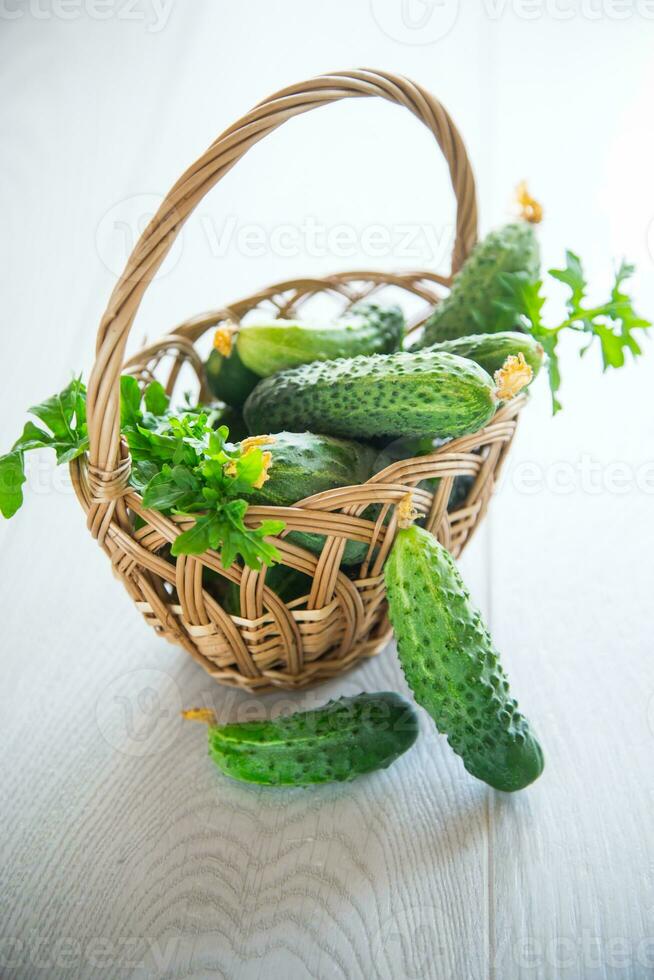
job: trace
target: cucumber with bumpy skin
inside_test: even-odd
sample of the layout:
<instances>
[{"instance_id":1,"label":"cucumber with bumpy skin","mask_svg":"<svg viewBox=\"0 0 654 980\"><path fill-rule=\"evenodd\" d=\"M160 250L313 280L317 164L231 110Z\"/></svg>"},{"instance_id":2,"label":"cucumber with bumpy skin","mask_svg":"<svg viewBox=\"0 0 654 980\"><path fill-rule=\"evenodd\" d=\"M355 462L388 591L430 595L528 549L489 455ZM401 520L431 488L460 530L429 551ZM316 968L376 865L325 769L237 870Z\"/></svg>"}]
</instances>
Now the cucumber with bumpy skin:
<instances>
[{"instance_id":1,"label":"cucumber with bumpy skin","mask_svg":"<svg viewBox=\"0 0 654 980\"><path fill-rule=\"evenodd\" d=\"M284 372L260 382L249 397L244 408L244 417L251 432L260 432L287 429L309 429L338 436L361 437L385 435L396 437L409 435L458 436L480 429L490 420L497 406L498 393L491 377L475 362L448 353L422 350L384 355L365 356L310 364Z\"/></svg>"},{"instance_id":2,"label":"cucumber with bumpy skin","mask_svg":"<svg viewBox=\"0 0 654 980\"><path fill-rule=\"evenodd\" d=\"M390 617L396 636L400 661L406 678L418 703L426 709L470 773L497 789L509 792L524 788L540 775L544 766L542 750L513 699L495 647L478 611L471 604L469 595L451 556L428 531L412 525L399 530L384 569Z\"/></svg>"},{"instance_id":3,"label":"cucumber with bumpy skin","mask_svg":"<svg viewBox=\"0 0 654 980\"><path fill-rule=\"evenodd\" d=\"M330 702L317 709L279 717L273 721L251 722L217 725L211 712L202 709L183 713L187 718L209 722L209 755L223 773L237 780L269 786L304 786L335 781L349 781L360 775L387 767L414 744L418 733L418 719L412 707L394 692L363 694Z\"/></svg>"},{"instance_id":4,"label":"cucumber with bumpy skin","mask_svg":"<svg viewBox=\"0 0 654 980\"><path fill-rule=\"evenodd\" d=\"M241 361L247 368L259 376L264 377L307 363L374 353L392 353L400 348L405 330L405 319L399 307L383 308L373 304L361 304L337 319L330 325L283 319L264 322L252 322L241 325L236 339L236 350Z\"/></svg>"},{"instance_id":5,"label":"cucumber with bumpy skin","mask_svg":"<svg viewBox=\"0 0 654 980\"><path fill-rule=\"evenodd\" d=\"M469 257L455 277L449 295L439 304L426 322L420 343L423 348L441 341L475 333L511 330L519 325L514 314L509 317L495 305L504 297L501 274L524 271L537 280L540 266L539 246L532 225L525 222L515 222L493 231L474 247Z\"/></svg>"},{"instance_id":6,"label":"cucumber with bumpy skin","mask_svg":"<svg viewBox=\"0 0 654 980\"><path fill-rule=\"evenodd\" d=\"M242 495L251 503L263 505L292 506L300 500L331 489L364 483L370 478L377 453L373 448L356 442L307 432L294 433L281 431L273 435L260 436L256 438L257 445L265 452L271 452L271 462L267 479L260 488L253 488ZM321 552L324 542L324 535L310 532L292 531L288 536L289 541L316 554ZM360 564L367 553L367 545L362 541L348 540L341 561L345 565Z\"/></svg>"},{"instance_id":7,"label":"cucumber with bumpy skin","mask_svg":"<svg viewBox=\"0 0 654 980\"><path fill-rule=\"evenodd\" d=\"M522 355L532 371L534 379L543 365L544 353L542 345L529 334L513 331L504 331L495 333L475 334L441 342L430 346L430 350L446 352L473 360L491 375L500 370L508 357Z\"/></svg>"}]
</instances>

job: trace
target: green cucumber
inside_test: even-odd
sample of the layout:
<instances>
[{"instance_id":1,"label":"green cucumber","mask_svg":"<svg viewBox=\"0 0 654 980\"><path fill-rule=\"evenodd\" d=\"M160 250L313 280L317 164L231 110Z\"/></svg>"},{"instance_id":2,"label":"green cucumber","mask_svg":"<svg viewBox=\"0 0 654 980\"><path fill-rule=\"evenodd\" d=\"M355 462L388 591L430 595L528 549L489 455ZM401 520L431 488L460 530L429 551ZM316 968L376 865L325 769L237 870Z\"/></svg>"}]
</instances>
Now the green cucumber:
<instances>
[{"instance_id":1,"label":"green cucumber","mask_svg":"<svg viewBox=\"0 0 654 980\"><path fill-rule=\"evenodd\" d=\"M457 436L480 429L490 420L496 409L497 396L492 378L477 363L451 354L431 351L403 352L387 355L374 355L308 364L261 381L249 397L244 408L244 417L251 432L266 432L285 429L308 429L337 436L365 437L384 435L395 437L413 435Z\"/></svg>"},{"instance_id":2,"label":"green cucumber","mask_svg":"<svg viewBox=\"0 0 654 980\"><path fill-rule=\"evenodd\" d=\"M208 385L213 395L230 405L239 408L243 405L248 396L260 380L259 376L247 368L240 359L237 349L233 348L229 356L225 356L215 349L211 353L205 365L205 372Z\"/></svg>"},{"instance_id":3,"label":"green cucumber","mask_svg":"<svg viewBox=\"0 0 654 980\"><path fill-rule=\"evenodd\" d=\"M516 222L504 226L492 232L474 247L469 257L455 277L449 295L439 304L426 322L420 343L424 348L440 341L472 334L505 331L519 326L515 317L500 310L497 305L503 296L500 274L525 271L535 278L539 276L540 260L538 243L532 225L525 222Z\"/></svg>"},{"instance_id":4,"label":"green cucumber","mask_svg":"<svg viewBox=\"0 0 654 980\"><path fill-rule=\"evenodd\" d=\"M392 353L400 348L405 330L405 319L398 306L385 309L373 304L360 304L336 320L332 325L316 324L295 320L260 321L241 325L237 336L236 349L242 363L258 376L263 377L307 363L363 354Z\"/></svg>"},{"instance_id":5,"label":"green cucumber","mask_svg":"<svg viewBox=\"0 0 654 980\"><path fill-rule=\"evenodd\" d=\"M495 333L475 334L441 342L430 346L428 350L443 351L473 360L491 375L500 370L509 356L522 354L532 371L535 379L543 363L544 353L542 345L529 334L513 331L505 331Z\"/></svg>"},{"instance_id":6,"label":"green cucumber","mask_svg":"<svg viewBox=\"0 0 654 980\"><path fill-rule=\"evenodd\" d=\"M206 410L208 414L208 424L215 429L224 425L229 429L229 440L232 442L238 442L247 437L248 433L246 425L240 412L231 406L223 403L218 402L206 405Z\"/></svg>"},{"instance_id":7,"label":"green cucumber","mask_svg":"<svg viewBox=\"0 0 654 980\"><path fill-rule=\"evenodd\" d=\"M387 767L412 746L418 734L418 718L412 707L394 692L372 694L365 693L329 702L320 708L277 718L271 721L216 725L211 713L202 709L183 713L187 718L210 722L208 736L210 757L224 774L240 781L271 786L304 786L335 781L349 781L363 774Z\"/></svg>"},{"instance_id":8,"label":"green cucumber","mask_svg":"<svg viewBox=\"0 0 654 980\"><path fill-rule=\"evenodd\" d=\"M436 439L430 436L403 438L391 441L381 448L374 465L374 475L393 463L430 454L450 440L444 439ZM448 502L448 511L452 511L460 507L465 500L474 481L473 476L455 476ZM440 478L428 478L417 483L417 488L435 493L440 482ZM386 523L391 518L389 513Z\"/></svg>"},{"instance_id":9,"label":"green cucumber","mask_svg":"<svg viewBox=\"0 0 654 980\"><path fill-rule=\"evenodd\" d=\"M400 661L406 678L418 703L426 709L470 773L497 789L509 792L524 788L540 775L544 765L542 751L525 718L517 709L517 702L511 698L506 677L500 665L497 651L479 613L474 607L452 558L431 534L416 526L399 529L384 570L390 617L396 636Z\"/></svg>"},{"instance_id":10,"label":"green cucumber","mask_svg":"<svg viewBox=\"0 0 654 980\"><path fill-rule=\"evenodd\" d=\"M373 448L362 444L307 432L295 433L281 431L266 438L265 442L258 442L262 451L271 451L272 461L266 482L259 488L248 491L244 496L250 503L277 506L292 506L300 500L328 490L366 482L372 474L376 452ZM292 531L288 536L289 541L316 554L321 552L325 539L324 535L310 532ZM348 540L341 560L344 565L360 564L366 556L367 546L364 542Z\"/></svg>"},{"instance_id":11,"label":"green cucumber","mask_svg":"<svg viewBox=\"0 0 654 980\"><path fill-rule=\"evenodd\" d=\"M474 483L474 477L470 475L461 475L455 477L448 502L448 512L451 513L463 507L466 501Z\"/></svg>"},{"instance_id":12,"label":"green cucumber","mask_svg":"<svg viewBox=\"0 0 654 980\"><path fill-rule=\"evenodd\" d=\"M281 564L277 564L267 569L265 583L285 604L311 593L312 579L307 575L292 567ZM228 581L221 600L221 604L224 610L231 615L240 616L240 588L236 583Z\"/></svg>"}]
</instances>

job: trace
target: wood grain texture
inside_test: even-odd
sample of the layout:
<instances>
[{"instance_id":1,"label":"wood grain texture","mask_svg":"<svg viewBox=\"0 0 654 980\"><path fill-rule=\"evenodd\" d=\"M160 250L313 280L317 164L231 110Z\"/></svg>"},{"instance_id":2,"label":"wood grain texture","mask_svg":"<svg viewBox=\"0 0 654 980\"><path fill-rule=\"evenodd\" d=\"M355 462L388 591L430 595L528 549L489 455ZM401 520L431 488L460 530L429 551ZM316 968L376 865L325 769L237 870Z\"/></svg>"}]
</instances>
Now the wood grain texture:
<instances>
[{"instance_id":1,"label":"wood grain texture","mask_svg":"<svg viewBox=\"0 0 654 980\"><path fill-rule=\"evenodd\" d=\"M212 768L201 728L180 721L179 709L206 702L231 719L373 689L405 689L393 650L337 682L299 695L255 699L213 687L186 655L151 636L88 534L66 478L36 460L25 511L0 529L1 662L0 707L0 975L3 980L203 980L451 980L640 980L654 973L653 720L651 597L654 590L651 396L654 358L618 377L577 359L571 346L565 360L565 412L552 421L543 389L525 414L505 475L484 528L463 559L462 572L490 621L517 695L541 736L548 762L541 781L514 799L493 792L470 778L422 714L422 738L392 769L343 787L271 792L230 783ZM604 273L609 253L624 250L642 263L641 308L654 307L645 229L650 175L628 181L638 205L628 224L619 181L617 223L633 230L613 240L604 223L612 151L596 146L594 157L560 151L612 126L621 105L636 97L652 49L647 22L507 21L490 24L462 6L455 29L435 46L401 44L378 29L368 5L335 0L318 30L312 5L286 0L284 15L311 44L279 31L281 4L256 4L257 31L240 8L197 2L193 18L177 4L159 33L129 18L2 20L0 66L12 85L12 98L0 101L0 128L9 135L7 180L0 181L3 234L2 351L9 364L0 387L0 447L10 444L22 422L21 410L66 382L71 368L91 365L96 325L115 279L102 228L166 187L216 132L268 91L336 64L380 64L416 77L455 110L479 175L486 222L500 221L513 178L532 173L548 207L541 235L549 265L569 243ZM362 113L276 135L262 154L255 150L215 201L237 224L299 222L308 214L354 226L424 220L424 188L446 217L449 199L413 126L398 119L398 140L385 140L382 110L362 125ZM136 337L300 271L324 275L339 267L339 257L221 254L215 240L224 230L208 210L187 232L177 265L153 287ZM401 172L408 159L417 161L401 194L389 201L389 176ZM534 84L553 83L549 113L534 112ZM615 63L618 31L630 55L618 78L604 66ZM632 485L624 492L609 479L615 463L626 463ZM304 200L293 215L280 189L287 180ZM589 485L582 471L585 457L599 466ZM461 70L462 49L483 53ZM584 132L572 90L583 94ZM341 152L361 139L362 155ZM650 112L637 124L651 135ZM271 59L270 36L281 38Z\"/></svg>"}]
</instances>

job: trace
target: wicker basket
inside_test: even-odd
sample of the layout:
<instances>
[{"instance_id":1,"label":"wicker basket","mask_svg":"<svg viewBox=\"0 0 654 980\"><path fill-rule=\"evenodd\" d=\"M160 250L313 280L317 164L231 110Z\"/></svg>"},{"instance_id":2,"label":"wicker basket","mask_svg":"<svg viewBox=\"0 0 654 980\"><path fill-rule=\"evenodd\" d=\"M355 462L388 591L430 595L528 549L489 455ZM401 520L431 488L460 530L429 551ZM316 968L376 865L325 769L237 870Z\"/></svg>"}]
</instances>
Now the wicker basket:
<instances>
[{"instance_id":1,"label":"wicker basket","mask_svg":"<svg viewBox=\"0 0 654 980\"><path fill-rule=\"evenodd\" d=\"M199 557L170 558L170 544L190 521L144 509L141 496L128 486L130 459L119 430L119 377L126 370L146 380L168 357L172 360L166 383L170 393L185 362L195 369L205 396L202 361L194 346L203 333L227 320L237 321L256 306L286 317L319 293L331 293L344 308L391 285L422 299L423 311L412 323L417 328L439 298L438 287L447 287L476 240L476 206L474 182L464 145L448 114L433 96L409 80L380 72L358 70L317 77L274 94L223 133L174 186L138 242L111 297L99 329L96 360L88 385L89 454L72 464L73 481L90 530L111 559L113 567L149 624L161 635L185 648L217 681L251 691L273 688L298 688L334 676L382 650L389 637L382 569L396 529L395 507L411 488L431 477L441 478L435 494L416 488L414 502L428 526L457 557L484 515L524 401L522 395L500 410L484 430L449 443L430 455L394 463L366 483L322 493L285 508L251 506L246 519L254 525L271 516L285 520L287 530L323 531L327 539L319 557L280 539L277 543L285 563L313 577L311 594L286 605L266 585L264 572L222 567L218 554L209 550ZM300 279L277 284L224 309L191 319L124 364L127 337L145 290L164 259L182 225L199 201L254 144L294 115L349 97L379 97L406 107L431 130L448 163L457 205L456 233L450 274L353 272L317 279ZM203 569L209 569L240 585L240 616L229 616L203 584ZM347 538L369 543L368 557L353 579L338 568ZM461 474L474 478L466 500L449 514L447 507L454 479ZM370 503L382 504L376 522L361 516ZM144 523L135 530L135 515Z\"/></svg>"}]
</instances>

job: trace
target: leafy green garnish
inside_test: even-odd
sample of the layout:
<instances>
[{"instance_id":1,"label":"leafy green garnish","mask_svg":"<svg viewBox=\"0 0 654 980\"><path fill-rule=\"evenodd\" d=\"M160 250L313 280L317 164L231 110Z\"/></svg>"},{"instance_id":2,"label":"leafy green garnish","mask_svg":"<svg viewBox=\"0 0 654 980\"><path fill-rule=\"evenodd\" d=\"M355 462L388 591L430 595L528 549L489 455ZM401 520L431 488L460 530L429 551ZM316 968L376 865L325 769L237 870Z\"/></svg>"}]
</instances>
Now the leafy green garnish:
<instances>
[{"instance_id":1,"label":"leafy green garnish","mask_svg":"<svg viewBox=\"0 0 654 980\"><path fill-rule=\"evenodd\" d=\"M144 398L147 411L155 415L164 415L168 409L170 400L161 384L154 380L146 389L144 394Z\"/></svg>"},{"instance_id":2,"label":"leafy green garnish","mask_svg":"<svg viewBox=\"0 0 654 980\"><path fill-rule=\"evenodd\" d=\"M255 443L235 445L228 442L229 432L225 426L213 429L211 411L202 406L185 406L179 415L172 412L163 388L155 382L146 388L141 402L138 386L132 378L124 377L121 381L121 406L122 432L128 444L133 463L130 482L143 496L144 506L166 514L195 517L195 524L177 537L172 547L172 554L200 554L208 548L219 551L223 565L228 568L238 556L254 570L279 560L279 552L264 538L279 534L286 526L281 521L264 521L254 530L243 522L248 504L240 496L263 482L271 459Z\"/></svg>"},{"instance_id":3,"label":"leafy green garnish","mask_svg":"<svg viewBox=\"0 0 654 980\"><path fill-rule=\"evenodd\" d=\"M15 450L0 457L0 511L6 519L13 516L21 506L23 502L22 486L26 479L24 471L24 460L22 452Z\"/></svg>"},{"instance_id":4,"label":"leafy green garnish","mask_svg":"<svg viewBox=\"0 0 654 980\"><path fill-rule=\"evenodd\" d=\"M278 535L286 527L282 521L263 521L254 529L244 523L248 505L241 496L264 482L272 458L261 450L256 439L237 444L228 443L229 431L225 426L214 429L220 411L188 402L178 413L170 409L170 400L161 384L155 380L142 391L136 379L130 376L121 377L120 430L129 447L132 461L130 485L142 495L144 506L166 514L190 517L195 523L177 537L172 546L172 554L199 554L209 548L219 551L225 568L239 558L256 571L281 559L276 548L265 538ZM71 461L88 449L85 388L78 378L60 393L29 410L42 425L29 420L11 451L0 458L0 512L8 519L23 505L24 453L30 450L49 446L55 450L58 464Z\"/></svg>"},{"instance_id":5,"label":"leafy green garnish","mask_svg":"<svg viewBox=\"0 0 654 980\"><path fill-rule=\"evenodd\" d=\"M614 284L608 301L597 306L588 306L584 303L587 293L587 284L580 259L576 254L567 250L565 268L548 270L551 276L569 288L570 294L566 302L568 317L556 327L547 327L542 320L542 310L545 300L541 293L543 281L531 279L527 272L504 273L499 278L506 295L496 304L499 317L519 318L522 326L541 343L548 357L548 370L554 414L562 407L557 395L561 382L556 343L562 330L568 329L589 335L589 342L580 354L585 353L596 337L600 343L604 370L610 367L618 368L624 365L627 349L635 358L643 352L632 331L651 327L650 322L638 316L634 310L632 299L622 288L624 282L634 274L634 266L623 262L616 273Z\"/></svg>"},{"instance_id":6,"label":"leafy green garnish","mask_svg":"<svg viewBox=\"0 0 654 980\"><path fill-rule=\"evenodd\" d=\"M45 429L31 421L27 422L21 435L8 454L0 456L0 512L6 518L12 517L23 504L22 486L25 482L25 452L41 448L54 448L58 464L69 462L82 454L89 447L86 421L85 387L79 378L73 380L62 392L31 408L29 412L42 422Z\"/></svg>"}]
</instances>

